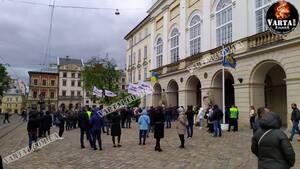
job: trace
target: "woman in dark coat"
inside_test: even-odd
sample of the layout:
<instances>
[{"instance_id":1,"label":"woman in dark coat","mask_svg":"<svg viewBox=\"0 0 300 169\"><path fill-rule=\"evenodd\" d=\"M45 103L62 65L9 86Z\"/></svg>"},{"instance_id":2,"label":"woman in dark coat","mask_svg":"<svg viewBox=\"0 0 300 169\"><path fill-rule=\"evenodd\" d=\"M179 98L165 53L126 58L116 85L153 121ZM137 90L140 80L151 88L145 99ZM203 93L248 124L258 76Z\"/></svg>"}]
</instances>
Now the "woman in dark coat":
<instances>
[{"instance_id":1,"label":"woman in dark coat","mask_svg":"<svg viewBox=\"0 0 300 169\"><path fill-rule=\"evenodd\" d=\"M117 147L118 146L119 147L121 147L120 141L121 137L121 116L116 112L114 112L111 117L111 134L113 143L113 147ZM116 146L116 144L115 143L115 139L116 135L118 138L118 145Z\"/></svg>"},{"instance_id":2,"label":"woman in dark coat","mask_svg":"<svg viewBox=\"0 0 300 169\"><path fill-rule=\"evenodd\" d=\"M292 146L285 133L280 129L281 125L281 121L278 115L274 113L269 112L262 117L260 121L260 128L257 130L252 138L252 144L251 149L253 153L257 156L258 160L258 169L268 169L266 168L275 169L288 169L294 166L295 160L295 153Z\"/></svg>"},{"instance_id":3,"label":"woman in dark coat","mask_svg":"<svg viewBox=\"0 0 300 169\"><path fill-rule=\"evenodd\" d=\"M160 146L160 139L164 138L164 124L165 120L162 107L157 107L157 109L155 111L153 119L154 131L154 137L156 140L155 152L156 151L157 151L161 152L162 150Z\"/></svg>"}]
</instances>

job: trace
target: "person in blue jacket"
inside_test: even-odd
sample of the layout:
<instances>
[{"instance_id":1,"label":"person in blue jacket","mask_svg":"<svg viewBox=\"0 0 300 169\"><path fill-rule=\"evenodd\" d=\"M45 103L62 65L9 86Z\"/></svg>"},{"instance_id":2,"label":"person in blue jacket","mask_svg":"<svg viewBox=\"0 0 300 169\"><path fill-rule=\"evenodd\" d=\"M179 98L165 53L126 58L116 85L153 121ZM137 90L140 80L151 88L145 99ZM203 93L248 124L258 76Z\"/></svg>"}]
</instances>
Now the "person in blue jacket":
<instances>
[{"instance_id":1,"label":"person in blue jacket","mask_svg":"<svg viewBox=\"0 0 300 169\"><path fill-rule=\"evenodd\" d=\"M145 145L146 138L147 134L147 132L149 129L150 123L150 119L149 117L146 109L143 109L142 114L139 118L138 121L140 131L139 134L139 145L141 145L142 143L142 139L143 137L143 145Z\"/></svg>"},{"instance_id":2,"label":"person in blue jacket","mask_svg":"<svg viewBox=\"0 0 300 169\"><path fill-rule=\"evenodd\" d=\"M97 107L94 111L94 112L90 120L89 119L90 126L92 130L93 142L93 146L94 150L97 150L96 144L96 140L98 140L99 148L99 150L102 150L101 134L101 130L103 126L103 118L101 112Z\"/></svg>"}]
</instances>

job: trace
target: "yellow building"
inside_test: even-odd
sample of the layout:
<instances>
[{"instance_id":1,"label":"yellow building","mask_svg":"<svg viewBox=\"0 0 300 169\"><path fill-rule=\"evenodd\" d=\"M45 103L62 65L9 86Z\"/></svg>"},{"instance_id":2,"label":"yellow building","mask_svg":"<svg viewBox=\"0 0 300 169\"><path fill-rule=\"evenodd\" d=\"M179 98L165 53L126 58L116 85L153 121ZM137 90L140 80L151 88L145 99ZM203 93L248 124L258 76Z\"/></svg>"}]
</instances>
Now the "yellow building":
<instances>
[{"instance_id":1,"label":"yellow building","mask_svg":"<svg viewBox=\"0 0 300 169\"><path fill-rule=\"evenodd\" d=\"M20 114L25 107L25 102L24 104L25 98L24 100L24 95L19 92L19 90L15 89L10 89L3 95L2 100L2 113L5 112L9 112L11 114L16 113Z\"/></svg>"}]
</instances>

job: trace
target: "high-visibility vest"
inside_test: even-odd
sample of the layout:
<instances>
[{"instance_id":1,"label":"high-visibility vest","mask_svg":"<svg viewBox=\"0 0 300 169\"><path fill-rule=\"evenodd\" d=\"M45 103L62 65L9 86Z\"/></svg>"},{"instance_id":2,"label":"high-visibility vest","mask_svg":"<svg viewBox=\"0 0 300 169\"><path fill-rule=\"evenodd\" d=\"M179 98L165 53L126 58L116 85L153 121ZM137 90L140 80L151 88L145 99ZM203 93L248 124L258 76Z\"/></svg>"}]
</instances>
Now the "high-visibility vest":
<instances>
[{"instance_id":1,"label":"high-visibility vest","mask_svg":"<svg viewBox=\"0 0 300 169\"><path fill-rule=\"evenodd\" d=\"M230 110L230 118L235 118L236 119L238 115L238 109L234 107L231 107Z\"/></svg>"},{"instance_id":2,"label":"high-visibility vest","mask_svg":"<svg viewBox=\"0 0 300 169\"><path fill-rule=\"evenodd\" d=\"M91 111L87 111L88 117L90 120L92 112Z\"/></svg>"}]
</instances>

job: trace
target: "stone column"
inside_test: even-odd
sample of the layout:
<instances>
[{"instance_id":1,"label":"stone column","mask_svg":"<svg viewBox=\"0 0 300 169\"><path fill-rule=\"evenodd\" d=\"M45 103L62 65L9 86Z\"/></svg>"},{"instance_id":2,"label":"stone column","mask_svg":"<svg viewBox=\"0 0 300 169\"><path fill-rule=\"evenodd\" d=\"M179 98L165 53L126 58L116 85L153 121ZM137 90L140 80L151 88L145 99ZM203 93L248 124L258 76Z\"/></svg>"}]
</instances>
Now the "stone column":
<instances>
[{"instance_id":1,"label":"stone column","mask_svg":"<svg viewBox=\"0 0 300 169\"><path fill-rule=\"evenodd\" d=\"M251 105L250 102L250 97L251 99L250 92L250 84L236 84L234 85L235 99L235 105L238 107L239 111L239 121L241 121L245 124L249 124L247 123L249 120L249 109ZM257 90L257 92L262 90L256 88ZM262 86L262 89L264 89L264 86ZM257 105L260 104L262 103L257 103ZM256 97L260 97L262 96L258 96ZM256 93L258 94L260 93Z\"/></svg>"},{"instance_id":2,"label":"stone column","mask_svg":"<svg viewBox=\"0 0 300 169\"><path fill-rule=\"evenodd\" d=\"M180 106L184 106L186 108L187 107L186 102L186 91L184 90L179 90L178 93L178 101L179 101L178 105Z\"/></svg>"}]
</instances>

